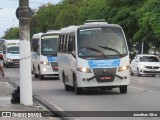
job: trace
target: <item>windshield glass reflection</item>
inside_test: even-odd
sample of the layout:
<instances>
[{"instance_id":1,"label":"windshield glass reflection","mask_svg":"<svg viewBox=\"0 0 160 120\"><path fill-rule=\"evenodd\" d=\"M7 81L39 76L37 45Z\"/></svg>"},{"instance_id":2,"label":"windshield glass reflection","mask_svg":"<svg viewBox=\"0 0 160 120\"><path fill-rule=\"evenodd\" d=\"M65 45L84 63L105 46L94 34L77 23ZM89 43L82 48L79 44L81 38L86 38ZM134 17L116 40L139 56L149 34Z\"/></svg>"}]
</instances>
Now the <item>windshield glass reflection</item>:
<instances>
[{"instance_id":1,"label":"windshield glass reflection","mask_svg":"<svg viewBox=\"0 0 160 120\"><path fill-rule=\"evenodd\" d=\"M121 28L117 27L105 27L101 28L90 28L80 29L78 32L78 53L79 57L102 57L107 56L123 57L123 56L128 54L128 53L124 37L124 35Z\"/></svg>"},{"instance_id":2,"label":"windshield glass reflection","mask_svg":"<svg viewBox=\"0 0 160 120\"><path fill-rule=\"evenodd\" d=\"M50 36L43 36L42 39L41 43L42 41L41 46L41 54L46 56L49 55L57 55L58 41L59 36L57 35L52 36L54 35Z\"/></svg>"}]
</instances>

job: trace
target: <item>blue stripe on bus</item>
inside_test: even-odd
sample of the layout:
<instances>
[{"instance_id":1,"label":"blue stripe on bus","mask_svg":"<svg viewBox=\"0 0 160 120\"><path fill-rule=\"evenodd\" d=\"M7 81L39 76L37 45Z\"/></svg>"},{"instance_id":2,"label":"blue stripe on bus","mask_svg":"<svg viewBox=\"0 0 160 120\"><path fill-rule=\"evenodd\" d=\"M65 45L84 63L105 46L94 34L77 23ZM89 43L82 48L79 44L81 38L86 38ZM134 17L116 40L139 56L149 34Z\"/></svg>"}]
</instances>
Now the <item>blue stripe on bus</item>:
<instances>
[{"instance_id":1,"label":"blue stripe on bus","mask_svg":"<svg viewBox=\"0 0 160 120\"><path fill-rule=\"evenodd\" d=\"M88 60L88 63L91 68L109 68L118 67L120 64L120 59L112 59L108 60Z\"/></svg>"},{"instance_id":2,"label":"blue stripe on bus","mask_svg":"<svg viewBox=\"0 0 160 120\"><path fill-rule=\"evenodd\" d=\"M57 62L57 57L49 57L51 56L47 57L48 61L51 62Z\"/></svg>"}]
</instances>

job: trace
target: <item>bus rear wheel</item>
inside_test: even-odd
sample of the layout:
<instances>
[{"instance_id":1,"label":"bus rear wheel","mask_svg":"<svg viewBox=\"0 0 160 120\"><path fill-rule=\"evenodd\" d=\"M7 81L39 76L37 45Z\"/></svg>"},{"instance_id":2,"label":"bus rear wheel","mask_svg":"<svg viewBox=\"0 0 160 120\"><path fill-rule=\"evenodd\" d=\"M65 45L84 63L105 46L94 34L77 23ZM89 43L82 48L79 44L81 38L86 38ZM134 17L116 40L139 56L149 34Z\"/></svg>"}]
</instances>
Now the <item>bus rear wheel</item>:
<instances>
[{"instance_id":1,"label":"bus rear wheel","mask_svg":"<svg viewBox=\"0 0 160 120\"><path fill-rule=\"evenodd\" d=\"M70 91L70 89L71 89L69 85L66 84L66 77L63 73L63 77L64 87L65 91Z\"/></svg>"}]
</instances>

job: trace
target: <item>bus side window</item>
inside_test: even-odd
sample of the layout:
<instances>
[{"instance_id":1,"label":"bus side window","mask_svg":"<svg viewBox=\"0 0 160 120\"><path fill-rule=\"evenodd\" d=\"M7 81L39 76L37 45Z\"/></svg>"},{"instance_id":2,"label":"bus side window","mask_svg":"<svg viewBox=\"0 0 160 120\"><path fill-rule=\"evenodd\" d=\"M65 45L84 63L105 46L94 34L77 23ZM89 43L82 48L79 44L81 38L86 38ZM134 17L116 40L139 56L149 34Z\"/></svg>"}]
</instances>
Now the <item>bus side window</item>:
<instances>
[{"instance_id":1,"label":"bus side window","mask_svg":"<svg viewBox=\"0 0 160 120\"><path fill-rule=\"evenodd\" d=\"M35 52L37 51L37 45L38 47L37 41L39 40L35 39L32 39L32 51L36 51Z\"/></svg>"},{"instance_id":2,"label":"bus side window","mask_svg":"<svg viewBox=\"0 0 160 120\"><path fill-rule=\"evenodd\" d=\"M69 53L68 49L68 45L70 37L70 35L67 36L66 45L66 52Z\"/></svg>"},{"instance_id":3,"label":"bus side window","mask_svg":"<svg viewBox=\"0 0 160 120\"><path fill-rule=\"evenodd\" d=\"M39 42L38 44L39 40L38 38L36 41L36 50L37 54L40 54L39 47Z\"/></svg>"},{"instance_id":4,"label":"bus side window","mask_svg":"<svg viewBox=\"0 0 160 120\"><path fill-rule=\"evenodd\" d=\"M58 52L60 52L60 45L62 36L60 34L58 42Z\"/></svg>"},{"instance_id":5,"label":"bus side window","mask_svg":"<svg viewBox=\"0 0 160 120\"><path fill-rule=\"evenodd\" d=\"M67 35L64 36L63 45L63 52L66 52L66 43Z\"/></svg>"},{"instance_id":6,"label":"bus side window","mask_svg":"<svg viewBox=\"0 0 160 120\"><path fill-rule=\"evenodd\" d=\"M72 37L70 37L68 44L68 52L71 53L73 49L72 42Z\"/></svg>"},{"instance_id":7,"label":"bus side window","mask_svg":"<svg viewBox=\"0 0 160 120\"><path fill-rule=\"evenodd\" d=\"M62 52L63 48L63 43L64 35L61 36L60 47L60 52Z\"/></svg>"},{"instance_id":8,"label":"bus side window","mask_svg":"<svg viewBox=\"0 0 160 120\"><path fill-rule=\"evenodd\" d=\"M3 46L3 54L6 54L6 46Z\"/></svg>"}]
</instances>

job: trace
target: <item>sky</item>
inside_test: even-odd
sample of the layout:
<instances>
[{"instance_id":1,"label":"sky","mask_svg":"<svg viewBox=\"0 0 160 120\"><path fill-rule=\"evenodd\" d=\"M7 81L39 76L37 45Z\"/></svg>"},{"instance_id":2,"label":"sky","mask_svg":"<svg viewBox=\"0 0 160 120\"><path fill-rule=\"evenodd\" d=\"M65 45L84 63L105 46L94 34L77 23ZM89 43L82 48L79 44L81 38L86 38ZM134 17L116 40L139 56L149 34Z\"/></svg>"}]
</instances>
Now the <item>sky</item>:
<instances>
[{"instance_id":1,"label":"sky","mask_svg":"<svg viewBox=\"0 0 160 120\"><path fill-rule=\"evenodd\" d=\"M8 29L12 27L19 27L19 22L17 18L15 12L16 14L16 9L18 8L19 4L19 0L0 0L0 37L4 36L4 32ZM29 5L31 9L38 9L38 7L47 3L56 4L61 1L59 0L29 0Z\"/></svg>"}]
</instances>

